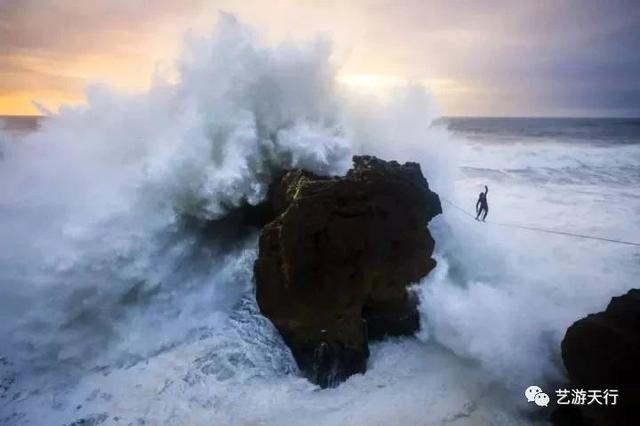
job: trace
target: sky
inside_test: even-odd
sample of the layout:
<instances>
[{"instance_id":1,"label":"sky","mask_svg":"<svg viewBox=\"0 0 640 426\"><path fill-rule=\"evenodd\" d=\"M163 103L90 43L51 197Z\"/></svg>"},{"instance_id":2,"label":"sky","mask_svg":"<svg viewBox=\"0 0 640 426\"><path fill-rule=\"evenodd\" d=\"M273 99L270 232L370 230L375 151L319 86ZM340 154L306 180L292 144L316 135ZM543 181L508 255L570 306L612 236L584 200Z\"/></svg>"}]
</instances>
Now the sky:
<instances>
[{"instance_id":1,"label":"sky","mask_svg":"<svg viewBox=\"0 0 640 426\"><path fill-rule=\"evenodd\" d=\"M203 34L212 31L220 11L236 14L239 20L255 26L267 44L324 37L332 38L341 82L374 91L406 80L429 87L443 115L482 116L640 116L640 1L634 0L441 0L55 0L0 0L0 115L39 114L38 104L54 112L60 105L82 103L85 86L99 81L127 91L145 90L150 85L155 70L171 67L186 33Z\"/></svg>"}]
</instances>

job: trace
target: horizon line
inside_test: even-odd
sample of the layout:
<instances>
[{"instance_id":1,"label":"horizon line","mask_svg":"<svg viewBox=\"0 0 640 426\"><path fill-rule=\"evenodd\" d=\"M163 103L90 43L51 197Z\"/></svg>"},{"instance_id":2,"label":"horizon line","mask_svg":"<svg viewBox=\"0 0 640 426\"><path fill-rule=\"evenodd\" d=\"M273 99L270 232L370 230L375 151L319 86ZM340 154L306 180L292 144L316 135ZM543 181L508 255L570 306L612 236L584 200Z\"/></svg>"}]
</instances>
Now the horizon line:
<instances>
[{"instance_id":1,"label":"horizon line","mask_svg":"<svg viewBox=\"0 0 640 426\"><path fill-rule=\"evenodd\" d=\"M443 115L436 118L434 121L440 119L521 119L640 119L640 115L636 116L592 116L588 115L582 116L551 116L543 115ZM4 114L0 113L0 118L46 118L48 115L38 114Z\"/></svg>"}]
</instances>

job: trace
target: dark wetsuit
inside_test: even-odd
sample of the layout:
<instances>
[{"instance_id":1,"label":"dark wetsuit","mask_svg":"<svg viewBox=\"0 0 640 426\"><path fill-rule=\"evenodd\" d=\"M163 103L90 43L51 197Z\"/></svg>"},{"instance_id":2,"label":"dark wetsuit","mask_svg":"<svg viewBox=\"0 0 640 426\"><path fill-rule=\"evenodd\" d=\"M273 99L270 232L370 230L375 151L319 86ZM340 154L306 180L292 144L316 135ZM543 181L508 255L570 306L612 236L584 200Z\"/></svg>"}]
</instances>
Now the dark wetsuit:
<instances>
[{"instance_id":1,"label":"dark wetsuit","mask_svg":"<svg viewBox=\"0 0 640 426\"><path fill-rule=\"evenodd\" d=\"M479 194L479 198L476 204L476 209L477 213L476 220L480 220L481 215L484 222L488 213L488 204L487 199L488 187L485 186L485 192Z\"/></svg>"}]
</instances>

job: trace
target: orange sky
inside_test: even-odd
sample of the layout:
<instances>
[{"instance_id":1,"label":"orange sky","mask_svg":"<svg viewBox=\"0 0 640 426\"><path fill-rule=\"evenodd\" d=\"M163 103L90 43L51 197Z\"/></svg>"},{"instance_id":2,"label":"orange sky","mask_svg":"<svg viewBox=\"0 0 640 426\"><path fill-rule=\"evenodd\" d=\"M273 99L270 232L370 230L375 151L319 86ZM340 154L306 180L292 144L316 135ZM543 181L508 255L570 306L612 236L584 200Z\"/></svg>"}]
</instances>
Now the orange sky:
<instances>
[{"instance_id":1,"label":"orange sky","mask_svg":"<svg viewBox=\"0 0 640 426\"><path fill-rule=\"evenodd\" d=\"M334 40L336 62L341 64L340 78L343 83L373 90L409 79L413 82L422 82L431 89L442 112L451 115L596 115L611 106L590 104L602 94L592 93L596 74L585 72L590 64L602 68L612 62L610 58L579 52L593 52L581 47L637 24L637 14L590 10L588 5L577 8L573 1L552 0L512 2L505 0L478 2L461 0L441 1L403 0L154 0L96 0L80 2L69 0L1 0L0 5L0 114L38 114L36 104L55 111L60 105L83 102L83 89L90 83L106 83L124 90L142 90L148 87L156 69L170 69L185 32L202 33L212 30L220 10L236 14L241 20L255 26L268 44L273 44L286 39L301 39L324 35ZM638 84L623 81L611 75L611 90L638 90ZM570 64L576 64L576 72L585 76L571 76ZM614 99L626 99L625 92ZM588 103L589 110L579 108Z\"/></svg>"}]
</instances>

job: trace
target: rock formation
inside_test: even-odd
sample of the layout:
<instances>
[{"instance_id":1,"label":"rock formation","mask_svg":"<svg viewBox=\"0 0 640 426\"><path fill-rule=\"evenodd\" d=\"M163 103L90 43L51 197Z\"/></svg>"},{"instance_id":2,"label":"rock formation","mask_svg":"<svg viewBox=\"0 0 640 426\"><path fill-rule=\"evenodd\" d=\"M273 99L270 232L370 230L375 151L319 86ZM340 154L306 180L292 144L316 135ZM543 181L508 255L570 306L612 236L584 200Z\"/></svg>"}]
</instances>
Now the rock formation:
<instances>
[{"instance_id":1,"label":"rock formation","mask_svg":"<svg viewBox=\"0 0 640 426\"><path fill-rule=\"evenodd\" d=\"M427 228L428 221L441 212L440 199L430 189L417 163L385 162L374 157L357 156L353 159L354 167L343 177L321 177L302 170L291 170L285 173L270 186L268 200L274 219L264 227L260 235L258 259L255 264L256 294L261 312L273 322L290 348L302 372L312 381L323 387L334 386L352 374L365 372L369 339L379 339L387 335L410 335L420 328L416 304L407 287L428 274L436 265L431 257L435 243Z\"/></svg>"},{"instance_id":2,"label":"rock formation","mask_svg":"<svg viewBox=\"0 0 640 426\"><path fill-rule=\"evenodd\" d=\"M581 406L570 421L553 421L557 425L569 424L600 425L640 425L640 289L632 289L625 295L613 298L604 312L589 315L573 324L567 331L562 343L562 357L573 389L598 390L618 390L616 405L612 405L611 397L608 405L600 405L596 403ZM564 416L556 414L555 419L560 419Z\"/></svg>"}]
</instances>

